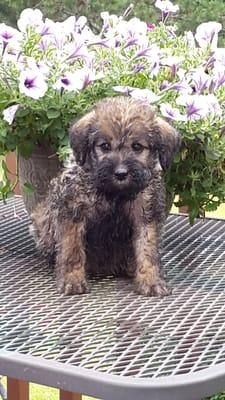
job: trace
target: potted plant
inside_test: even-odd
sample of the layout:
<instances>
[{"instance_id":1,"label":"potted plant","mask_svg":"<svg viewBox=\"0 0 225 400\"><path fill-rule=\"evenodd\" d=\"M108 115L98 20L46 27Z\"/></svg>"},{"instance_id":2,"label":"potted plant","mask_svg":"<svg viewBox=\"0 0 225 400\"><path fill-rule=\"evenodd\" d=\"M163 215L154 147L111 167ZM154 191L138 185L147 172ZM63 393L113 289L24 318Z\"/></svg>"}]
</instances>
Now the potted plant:
<instances>
[{"instance_id":1,"label":"potted plant","mask_svg":"<svg viewBox=\"0 0 225 400\"><path fill-rule=\"evenodd\" d=\"M203 23L197 29L195 34L188 32L176 35L176 26L168 23L170 14L178 12L178 7L167 0L157 0L155 5L161 12L161 22L156 26L127 16L130 10L120 17L104 12L101 15L103 22L98 34L92 32L85 17L76 18L72 16L60 23L44 18L39 10L25 9L18 20L18 31L1 23L0 28L1 51L0 88L0 157L16 149L19 156L30 160L35 152L46 150L48 161L54 154L61 160L65 158L68 151L67 135L69 124L84 113L99 99L120 94L132 96L152 104L158 113L172 123L181 133L183 140L181 151L176 157L172 167L165 177L169 196L179 195L178 206L188 206L191 222L197 216L216 208L225 199L225 137L224 133L225 117L224 112L225 90L225 49L217 47L218 32L222 29L218 22ZM7 178L3 178L0 187L3 199L12 190L11 185ZM33 186L23 180L23 190L29 191L33 190ZM6 173L7 169L2 159L2 167Z\"/></svg>"}]
</instances>

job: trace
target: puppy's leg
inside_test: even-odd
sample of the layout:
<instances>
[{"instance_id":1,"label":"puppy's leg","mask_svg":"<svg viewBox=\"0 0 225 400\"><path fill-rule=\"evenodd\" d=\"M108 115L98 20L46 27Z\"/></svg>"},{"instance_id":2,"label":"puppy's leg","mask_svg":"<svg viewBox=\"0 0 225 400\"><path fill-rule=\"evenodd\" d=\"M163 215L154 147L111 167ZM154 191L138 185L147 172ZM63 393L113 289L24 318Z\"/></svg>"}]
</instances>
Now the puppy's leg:
<instances>
[{"instance_id":1,"label":"puppy's leg","mask_svg":"<svg viewBox=\"0 0 225 400\"><path fill-rule=\"evenodd\" d=\"M163 278L160 275L160 258L158 245L159 241L157 229L156 224L152 223L150 225L143 227L137 239L135 244L136 256L136 261L137 265L135 282L136 284L136 291L142 295L151 296L164 296L170 293Z\"/></svg>"},{"instance_id":2,"label":"puppy's leg","mask_svg":"<svg viewBox=\"0 0 225 400\"><path fill-rule=\"evenodd\" d=\"M50 263L54 257L55 249L54 226L54 216L48 207L48 202L39 203L34 211L31 215L32 224L29 227L31 235L33 236L36 243L37 247L46 258L47 258Z\"/></svg>"},{"instance_id":3,"label":"puppy's leg","mask_svg":"<svg viewBox=\"0 0 225 400\"><path fill-rule=\"evenodd\" d=\"M76 223L67 219L61 222L59 236L59 242L57 252L57 262L56 267L57 283L59 292L67 295L74 294L79 294L86 293L88 290L85 274L85 265L86 261L84 240L85 234L85 225L84 221Z\"/></svg>"}]
</instances>

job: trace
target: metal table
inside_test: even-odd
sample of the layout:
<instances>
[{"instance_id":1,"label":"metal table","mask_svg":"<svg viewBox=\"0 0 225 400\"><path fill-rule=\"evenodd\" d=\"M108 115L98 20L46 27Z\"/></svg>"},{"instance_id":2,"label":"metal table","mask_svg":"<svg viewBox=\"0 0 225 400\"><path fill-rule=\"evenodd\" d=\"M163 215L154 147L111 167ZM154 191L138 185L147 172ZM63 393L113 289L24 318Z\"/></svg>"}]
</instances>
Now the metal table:
<instances>
[{"instance_id":1,"label":"metal table","mask_svg":"<svg viewBox=\"0 0 225 400\"><path fill-rule=\"evenodd\" d=\"M16 197L0 208L0 374L25 381L30 381L56 387L68 392L83 393L105 399L198 400L203 397L225 389L225 221L217 220L199 220L190 228L187 217L170 215L165 229L163 263L169 282L173 289L173 294L165 298L148 298L135 294L130 280L110 278L91 280L91 294L67 297L56 293L54 274L35 249L33 241L28 232L28 221L21 198Z\"/></svg>"}]
</instances>

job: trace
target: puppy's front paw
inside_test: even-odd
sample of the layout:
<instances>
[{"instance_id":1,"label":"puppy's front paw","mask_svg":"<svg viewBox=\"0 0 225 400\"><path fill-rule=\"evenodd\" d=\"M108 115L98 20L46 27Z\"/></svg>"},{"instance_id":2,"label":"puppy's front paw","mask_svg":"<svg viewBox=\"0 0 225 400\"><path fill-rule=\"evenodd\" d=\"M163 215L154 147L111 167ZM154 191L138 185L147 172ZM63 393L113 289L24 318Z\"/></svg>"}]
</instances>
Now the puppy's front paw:
<instances>
[{"instance_id":1,"label":"puppy's front paw","mask_svg":"<svg viewBox=\"0 0 225 400\"><path fill-rule=\"evenodd\" d=\"M79 270L74 271L69 273L66 273L64 277L61 278L58 282L58 292L66 295L80 294L84 294L89 292L89 288L85 277L81 274Z\"/></svg>"},{"instance_id":2,"label":"puppy's front paw","mask_svg":"<svg viewBox=\"0 0 225 400\"><path fill-rule=\"evenodd\" d=\"M164 280L158 277L153 281L148 279L148 277L142 276L144 277L139 277L136 281L136 289L137 293L138 293L145 296L151 296L155 297L155 296L159 297L163 297L168 295L171 294L171 291Z\"/></svg>"}]
</instances>

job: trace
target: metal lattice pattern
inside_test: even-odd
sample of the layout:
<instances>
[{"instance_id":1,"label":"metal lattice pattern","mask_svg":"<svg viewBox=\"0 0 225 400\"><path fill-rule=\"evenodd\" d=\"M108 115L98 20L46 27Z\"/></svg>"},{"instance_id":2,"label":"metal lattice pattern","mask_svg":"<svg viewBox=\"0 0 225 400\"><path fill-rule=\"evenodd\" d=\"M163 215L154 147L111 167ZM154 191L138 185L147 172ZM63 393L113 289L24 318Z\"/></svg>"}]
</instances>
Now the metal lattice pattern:
<instances>
[{"instance_id":1,"label":"metal lattice pattern","mask_svg":"<svg viewBox=\"0 0 225 400\"><path fill-rule=\"evenodd\" d=\"M21 200L17 198L0 207L0 267L1 271L0 286L0 347L4 349L60 361L60 362L125 376L148 377L182 374L197 371L218 363L225 361L225 222L218 220L197 221L194 227L190 227L187 218L179 216L169 216L165 231L163 263L167 274L167 279L173 289L173 294L165 299L140 297L132 291L133 287L129 280L119 280L109 277L102 280L91 280L91 294L67 297L57 293L53 273L37 253L33 242L28 233L28 221Z\"/></svg>"}]
</instances>

